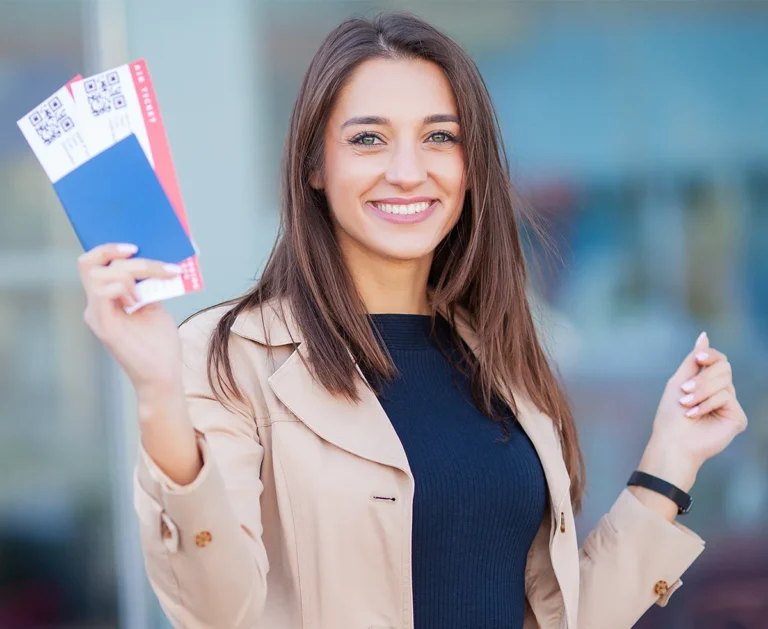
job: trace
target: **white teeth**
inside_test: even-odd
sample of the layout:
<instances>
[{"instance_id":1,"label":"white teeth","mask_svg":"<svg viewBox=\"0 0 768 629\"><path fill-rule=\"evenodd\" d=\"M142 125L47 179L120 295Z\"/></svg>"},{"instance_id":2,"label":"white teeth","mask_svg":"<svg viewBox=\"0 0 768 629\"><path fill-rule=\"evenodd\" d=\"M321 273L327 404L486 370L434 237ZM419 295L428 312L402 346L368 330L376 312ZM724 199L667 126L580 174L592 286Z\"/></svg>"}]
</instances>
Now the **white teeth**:
<instances>
[{"instance_id":1,"label":"white teeth","mask_svg":"<svg viewBox=\"0 0 768 629\"><path fill-rule=\"evenodd\" d=\"M393 214L413 214L425 211L431 204L431 202L418 202L420 203L406 204L397 204L375 203L374 204L377 208L385 212Z\"/></svg>"}]
</instances>

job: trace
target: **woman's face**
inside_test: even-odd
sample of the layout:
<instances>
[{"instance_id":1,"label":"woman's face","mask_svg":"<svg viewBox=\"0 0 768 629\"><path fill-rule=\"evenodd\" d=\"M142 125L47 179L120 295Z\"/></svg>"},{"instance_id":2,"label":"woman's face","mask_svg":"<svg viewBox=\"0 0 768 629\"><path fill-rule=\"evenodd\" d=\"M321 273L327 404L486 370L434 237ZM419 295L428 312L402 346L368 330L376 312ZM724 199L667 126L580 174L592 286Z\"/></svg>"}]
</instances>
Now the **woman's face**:
<instances>
[{"instance_id":1,"label":"woman's face","mask_svg":"<svg viewBox=\"0 0 768 629\"><path fill-rule=\"evenodd\" d=\"M454 94L442 70L435 64L421 60L372 59L361 64L340 93L325 132L324 175L313 178L313 186L325 189L341 250L361 249L369 255L399 261L430 259L435 248L457 222L465 196L464 157L460 142L461 134Z\"/></svg>"}]
</instances>

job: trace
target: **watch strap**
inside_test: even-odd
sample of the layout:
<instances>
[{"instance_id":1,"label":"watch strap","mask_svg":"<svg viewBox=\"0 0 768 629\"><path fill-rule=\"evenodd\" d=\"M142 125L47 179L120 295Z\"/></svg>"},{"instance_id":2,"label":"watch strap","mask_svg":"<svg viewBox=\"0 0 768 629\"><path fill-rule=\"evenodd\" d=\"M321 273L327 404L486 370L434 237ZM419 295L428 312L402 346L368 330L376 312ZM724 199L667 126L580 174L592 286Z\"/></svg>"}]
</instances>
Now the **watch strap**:
<instances>
[{"instance_id":1,"label":"watch strap","mask_svg":"<svg viewBox=\"0 0 768 629\"><path fill-rule=\"evenodd\" d=\"M678 514L683 515L689 512L693 504L693 498L687 493L683 491L674 485L660 478L640 471L635 471L631 476L626 486L640 486L660 494L668 498L677 504L678 508Z\"/></svg>"}]
</instances>

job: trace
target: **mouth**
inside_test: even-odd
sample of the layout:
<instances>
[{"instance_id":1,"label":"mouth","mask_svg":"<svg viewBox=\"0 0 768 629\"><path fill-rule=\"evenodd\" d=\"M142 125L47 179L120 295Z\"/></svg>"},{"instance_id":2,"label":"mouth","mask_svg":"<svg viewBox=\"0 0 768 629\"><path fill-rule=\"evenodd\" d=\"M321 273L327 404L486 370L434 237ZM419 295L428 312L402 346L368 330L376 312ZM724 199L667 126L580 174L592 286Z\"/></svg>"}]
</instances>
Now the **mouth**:
<instances>
[{"instance_id":1,"label":"mouth","mask_svg":"<svg viewBox=\"0 0 768 629\"><path fill-rule=\"evenodd\" d=\"M382 212L393 215L413 215L425 212L437 201L435 200L430 200L426 201L421 201L410 203L390 203L374 201L369 203Z\"/></svg>"},{"instance_id":2,"label":"mouth","mask_svg":"<svg viewBox=\"0 0 768 629\"><path fill-rule=\"evenodd\" d=\"M390 198L367 202L366 205L375 216L390 223L407 224L418 223L428 219L439 204L439 200L426 197L416 198Z\"/></svg>"}]
</instances>

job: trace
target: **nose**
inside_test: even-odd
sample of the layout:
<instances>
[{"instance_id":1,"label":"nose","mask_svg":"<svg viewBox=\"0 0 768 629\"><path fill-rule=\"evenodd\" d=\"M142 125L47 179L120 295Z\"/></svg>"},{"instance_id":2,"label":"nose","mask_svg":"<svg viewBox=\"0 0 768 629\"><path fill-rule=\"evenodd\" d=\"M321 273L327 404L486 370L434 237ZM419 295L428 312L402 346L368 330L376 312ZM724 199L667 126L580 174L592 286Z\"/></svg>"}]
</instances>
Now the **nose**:
<instances>
[{"instance_id":1,"label":"nose","mask_svg":"<svg viewBox=\"0 0 768 629\"><path fill-rule=\"evenodd\" d=\"M393 154L388 166L385 176L385 180L389 183L404 189L412 189L423 183L427 178L427 170L424 162L424 158L419 151L419 147L409 143L403 143L398 146Z\"/></svg>"}]
</instances>

